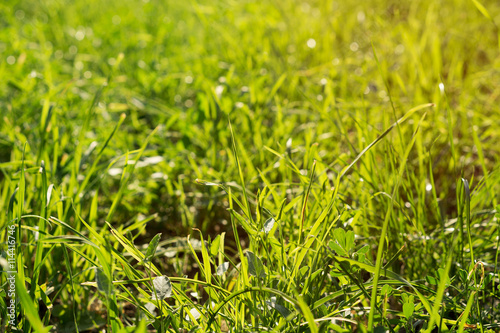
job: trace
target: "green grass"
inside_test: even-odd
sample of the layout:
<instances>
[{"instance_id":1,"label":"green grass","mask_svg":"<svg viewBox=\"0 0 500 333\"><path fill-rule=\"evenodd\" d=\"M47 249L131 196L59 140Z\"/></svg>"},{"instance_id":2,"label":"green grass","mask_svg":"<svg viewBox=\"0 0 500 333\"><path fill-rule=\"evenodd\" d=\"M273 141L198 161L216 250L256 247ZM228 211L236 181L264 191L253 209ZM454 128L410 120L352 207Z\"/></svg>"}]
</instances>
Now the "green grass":
<instances>
[{"instance_id":1,"label":"green grass","mask_svg":"<svg viewBox=\"0 0 500 333\"><path fill-rule=\"evenodd\" d=\"M499 250L500 136L500 2L459 0L443 1L260 1L81 1L49 0L43 1L10 1L0 4L0 119L0 239L2 243L0 309L2 327L25 332L148 332L383 332L497 332L500 328ZM8 235L15 236L17 327L9 327Z\"/></svg>"}]
</instances>

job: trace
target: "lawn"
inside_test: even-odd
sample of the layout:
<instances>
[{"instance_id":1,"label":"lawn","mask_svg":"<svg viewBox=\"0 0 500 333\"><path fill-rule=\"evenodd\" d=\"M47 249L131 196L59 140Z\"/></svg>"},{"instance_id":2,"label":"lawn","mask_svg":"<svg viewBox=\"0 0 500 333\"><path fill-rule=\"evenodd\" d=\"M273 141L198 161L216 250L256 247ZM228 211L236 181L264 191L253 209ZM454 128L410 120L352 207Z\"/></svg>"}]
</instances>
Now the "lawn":
<instances>
[{"instance_id":1,"label":"lawn","mask_svg":"<svg viewBox=\"0 0 500 333\"><path fill-rule=\"evenodd\" d=\"M247 0L87 0L13 0L0 3L0 227L1 255L0 326L8 332L496 332L500 331L500 2L492 0L407 1Z\"/></svg>"}]
</instances>

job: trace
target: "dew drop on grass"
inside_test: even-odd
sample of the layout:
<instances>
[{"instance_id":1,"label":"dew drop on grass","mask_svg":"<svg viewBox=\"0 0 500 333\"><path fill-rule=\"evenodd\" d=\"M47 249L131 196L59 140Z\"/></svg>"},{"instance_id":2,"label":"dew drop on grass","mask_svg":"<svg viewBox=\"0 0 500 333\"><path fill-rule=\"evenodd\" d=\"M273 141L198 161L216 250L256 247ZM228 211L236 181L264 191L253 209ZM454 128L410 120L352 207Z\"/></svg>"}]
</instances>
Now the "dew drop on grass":
<instances>
[{"instance_id":1,"label":"dew drop on grass","mask_svg":"<svg viewBox=\"0 0 500 333\"><path fill-rule=\"evenodd\" d=\"M116 176L122 173L122 169L120 168L111 168L108 170L108 174L111 176Z\"/></svg>"},{"instance_id":2,"label":"dew drop on grass","mask_svg":"<svg viewBox=\"0 0 500 333\"><path fill-rule=\"evenodd\" d=\"M316 47L316 41L312 38L310 38L307 42L307 46L312 49Z\"/></svg>"},{"instance_id":3,"label":"dew drop on grass","mask_svg":"<svg viewBox=\"0 0 500 333\"><path fill-rule=\"evenodd\" d=\"M215 90L215 94L220 98L224 90L224 86L220 85L216 86Z\"/></svg>"}]
</instances>

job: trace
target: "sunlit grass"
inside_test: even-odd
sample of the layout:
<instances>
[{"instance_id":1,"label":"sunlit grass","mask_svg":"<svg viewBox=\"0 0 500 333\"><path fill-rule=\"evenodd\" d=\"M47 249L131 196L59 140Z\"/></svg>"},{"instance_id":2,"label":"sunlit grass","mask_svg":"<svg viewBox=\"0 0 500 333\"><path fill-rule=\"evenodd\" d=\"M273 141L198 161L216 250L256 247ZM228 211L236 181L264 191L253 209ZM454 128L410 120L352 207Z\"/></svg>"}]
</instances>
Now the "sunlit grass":
<instances>
[{"instance_id":1,"label":"sunlit grass","mask_svg":"<svg viewBox=\"0 0 500 333\"><path fill-rule=\"evenodd\" d=\"M389 331L393 332L498 331L500 322L499 235L500 148L499 3L455 0L441 3L429 1L303 1L99 1L52 1L18 1L1 4L3 23L0 32L0 211L3 270L7 270L8 226L16 225L17 327L25 331L81 332L106 329L111 332L352 332ZM3 273L0 306L2 325L7 326L8 283Z\"/></svg>"}]
</instances>

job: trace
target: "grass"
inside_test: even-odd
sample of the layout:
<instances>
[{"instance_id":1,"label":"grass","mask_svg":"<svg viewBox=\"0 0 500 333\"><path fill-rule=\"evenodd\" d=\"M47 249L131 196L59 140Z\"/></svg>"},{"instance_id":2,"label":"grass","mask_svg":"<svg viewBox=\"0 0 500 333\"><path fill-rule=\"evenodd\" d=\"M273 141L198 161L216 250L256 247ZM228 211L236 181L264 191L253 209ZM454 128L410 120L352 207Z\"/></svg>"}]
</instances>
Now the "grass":
<instances>
[{"instance_id":1,"label":"grass","mask_svg":"<svg viewBox=\"0 0 500 333\"><path fill-rule=\"evenodd\" d=\"M12 331L35 332L150 332L384 332L494 332L500 330L499 234L500 153L499 4L494 1L319 1L131 1L11 1L3 3L0 36L0 186L0 238L2 243L0 307L2 327ZM15 298L9 296L9 243L15 238ZM17 301L14 327L8 322L10 299Z\"/></svg>"}]
</instances>

